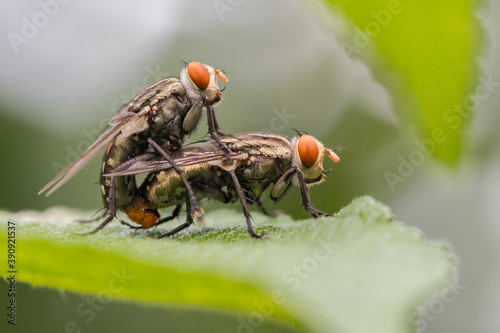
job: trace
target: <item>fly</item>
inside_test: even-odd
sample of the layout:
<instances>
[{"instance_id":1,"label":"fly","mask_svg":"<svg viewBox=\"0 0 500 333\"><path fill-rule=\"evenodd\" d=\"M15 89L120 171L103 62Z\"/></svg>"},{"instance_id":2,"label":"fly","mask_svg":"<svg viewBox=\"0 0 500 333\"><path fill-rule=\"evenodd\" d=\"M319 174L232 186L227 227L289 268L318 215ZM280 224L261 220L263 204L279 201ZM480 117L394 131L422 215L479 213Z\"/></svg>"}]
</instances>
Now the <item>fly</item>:
<instances>
[{"instance_id":1,"label":"fly","mask_svg":"<svg viewBox=\"0 0 500 333\"><path fill-rule=\"evenodd\" d=\"M145 155L118 167L109 176L122 176L150 172L127 208L130 216L145 211L157 214L157 209L176 206L172 215L157 221L154 226L173 219L178 215L183 204L187 206L187 218L185 223L160 237L168 237L190 226L193 222L186 190L175 168L179 168L188 180L198 199L212 199L225 203L240 201L250 235L255 238L263 237L253 231L247 203L257 202L261 208L261 198L264 191L271 186L270 197L273 202L280 200L295 183L300 189L302 207L315 218L327 214L318 209L311 203L309 192L311 186L322 182L325 176L323 161L325 153L336 163L340 160L333 150L325 148L323 144L310 135L299 135L289 140L282 135L251 132L220 138L230 151L231 163L225 164L225 154L214 140L185 146L171 154L176 167L161 157L152 158ZM136 221L144 227L152 226Z\"/></svg>"},{"instance_id":2,"label":"fly","mask_svg":"<svg viewBox=\"0 0 500 333\"><path fill-rule=\"evenodd\" d=\"M228 81L222 71L198 62L190 62L181 72L180 78L168 77L142 90L109 121L109 127L85 152L40 190L39 194L47 191L46 195L49 195L66 182L103 149L107 147L103 159L100 181L105 208L104 213L95 220L108 216L94 231L101 229L115 217L117 209L125 209L137 191L135 177L106 177L105 174L113 172L114 168L140 155L148 154L161 145L165 158L175 164L165 151L172 152L181 147L185 136L191 134L198 124L204 107L206 107L209 132L213 140L219 144L225 155L225 162L229 157L229 152L218 137L221 133L212 107L221 100L222 93L217 84L217 76L224 82ZM189 184L182 173L179 178L185 182L186 190L191 195L189 198L193 216L203 216L203 210L197 201ZM142 222L146 217L154 224L159 217L150 215L145 217L140 217Z\"/></svg>"}]
</instances>

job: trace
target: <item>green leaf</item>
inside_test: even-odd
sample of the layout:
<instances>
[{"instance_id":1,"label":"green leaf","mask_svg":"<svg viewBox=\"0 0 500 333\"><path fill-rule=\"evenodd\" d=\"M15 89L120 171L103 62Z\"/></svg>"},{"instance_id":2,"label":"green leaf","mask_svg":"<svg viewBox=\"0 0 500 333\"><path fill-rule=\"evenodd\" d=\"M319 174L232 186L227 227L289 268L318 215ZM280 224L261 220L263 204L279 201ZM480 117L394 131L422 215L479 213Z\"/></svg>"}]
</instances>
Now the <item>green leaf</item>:
<instances>
[{"instance_id":1,"label":"green leaf","mask_svg":"<svg viewBox=\"0 0 500 333\"><path fill-rule=\"evenodd\" d=\"M90 230L94 226L74 223L82 215L63 209L51 209L45 212L0 213L2 230L7 230L7 220L15 223L17 279L31 284L84 293L92 293L129 302L211 309L227 311L246 320L254 313L298 327L306 327L317 332L409 332L418 306L450 281L454 264L447 248L426 242L419 231L393 221L389 208L368 197L356 199L334 217L294 221L288 216L273 218L255 214L256 232L268 232L270 239L254 240L247 234L242 214L231 210L214 211L206 216L207 226L190 228L173 239L157 239L153 237L168 230L159 227L155 230L134 231L115 222L97 234L81 236L75 234ZM0 237L3 249L7 240L7 232L1 232ZM1 275L7 274L6 260L2 260Z\"/></svg>"},{"instance_id":2,"label":"green leaf","mask_svg":"<svg viewBox=\"0 0 500 333\"><path fill-rule=\"evenodd\" d=\"M460 156L463 133L470 121L472 101L469 97L474 91L478 81L478 67L476 60L480 52L483 37L481 27L475 12L480 2L475 0L445 0L441 1L423 0L360 0L356 1L340 0L325 0L336 17L346 17L349 22L349 31L341 43L350 57L361 57L371 66L377 78L386 85L392 95L396 112L404 119L413 123L418 130L421 140L428 140L431 154L449 165L456 163ZM482 86L481 94L489 92Z\"/></svg>"}]
</instances>

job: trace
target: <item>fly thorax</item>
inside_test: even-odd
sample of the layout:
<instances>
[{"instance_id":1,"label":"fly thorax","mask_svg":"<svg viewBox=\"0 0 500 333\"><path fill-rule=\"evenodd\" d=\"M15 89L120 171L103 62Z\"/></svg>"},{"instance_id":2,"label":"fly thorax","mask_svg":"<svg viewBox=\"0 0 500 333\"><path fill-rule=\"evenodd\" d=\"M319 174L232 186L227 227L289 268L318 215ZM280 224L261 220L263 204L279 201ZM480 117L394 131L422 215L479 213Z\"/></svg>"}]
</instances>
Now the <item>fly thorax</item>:
<instances>
[{"instance_id":1,"label":"fly thorax","mask_svg":"<svg viewBox=\"0 0 500 333\"><path fill-rule=\"evenodd\" d=\"M179 100L175 98L169 98L163 102L160 106L158 113L154 119L154 121L158 122L162 121L164 123L168 123L177 116L184 117L187 112L189 108L187 104L179 102Z\"/></svg>"},{"instance_id":2,"label":"fly thorax","mask_svg":"<svg viewBox=\"0 0 500 333\"><path fill-rule=\"evenodd\" d=\"M182 141L184 136L182 129L182 124L183 118L179 115L166 111L155 118L151 123L149 129L149 134L152 138L156 139L160 139L178 141Z\"/></svg>"}]
</instances>

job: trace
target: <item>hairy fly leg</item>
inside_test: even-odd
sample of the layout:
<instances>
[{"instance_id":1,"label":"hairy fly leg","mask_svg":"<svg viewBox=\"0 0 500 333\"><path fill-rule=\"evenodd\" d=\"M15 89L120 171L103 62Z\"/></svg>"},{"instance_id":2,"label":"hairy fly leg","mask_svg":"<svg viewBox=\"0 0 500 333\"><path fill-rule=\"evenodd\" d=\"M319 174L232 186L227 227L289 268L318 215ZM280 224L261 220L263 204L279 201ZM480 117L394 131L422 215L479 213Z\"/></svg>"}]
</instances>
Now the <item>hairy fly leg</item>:
<instances>
[{"instance_id":1,"label":"hairy fly leg","mask_svg":"<svg viewBox=\"0 0 500 333\"><path fill-rule=\"evenodd\" d=\"M260 235L256 234L253 229L251 222L251 217L242 188L234 170L231 171L229 171L230 174L242 207L244 215L246 219L247 228L250 235L254 238L261 238L267 235L265 233Z\"/></svg>"},{"instance_id":2,"label":"hairy fly leg","mask_svg":"<svg viewBox=\"0 0 500 333\"><path fill-rule=\"evenodd\" d=\"M204 213L203 209L198 202L191 186L187 180L184 173L177 165L173 159L169 156L167 152L160 147L152 138L148 138L148 141L154 149L158 151L172 166L172 167L177 173L183 182L187 192L188 197L188 201L190 205L190 212L191 218L204 216Z\"/></svg>"},{"instance_id":3,"label":"hairy fly leg","mask_svg":"<svg viewBox=\"0 0 500 333\"><path fill-rule=\"evenodd\" d=\"M158 239L172 236L183 230L187 228L194 223L191 212L191 209L190 204L188 199L186 202L187 217L186 215L186 222L182 224L168 232L158 237ZM182 205L177 205L175 209L179 208L179 212L180 210L180 206Z\"/></svg>"},{"instance_id":4,"label":"hairy fly leg","mask_svg":"<svg viewBox=\"0 0 500 333\"><path fill-rule=\"evenodd\" d=\"M98 210L99 211L97 212L102 211L99 215L90 219L77 219L76 222L81 223L92 223L100 220L105 216L106 216L108 212L107 211L105 208L102 208Z\"/></svg>"},{"instance_id":5,"label":"hairy fly leg","mask_svg":"<svg viewBox=\"0 0 500 333\"><path fill-rule=\"evenodd\" d=\"M113 220L116 216L116 208L115 201L116 197L115 184L115 177L112 176L110 180L111 180L109 191L109 203L108 208L105 213L105 215L107 214L108 216L100 225L93 230L84 234L82 235L93 234L97 232L102 229Z\"/></svg>"},{"instance_id":6,"label":"hairy fly leg","mask_svg":"<svg viewBox=\"0 0 500 333\"><path fill-rule=\"evenodd\" d=\"M174 219L178 217L180 213L182 206L181 204L177 205L176 206L170 216L161 219L154 225L156 226L165 223Z\"/></svg>"},{"instance_id":7,"label":"hairy fly leg","mask_svg":"<svg viewBox=\"0 0 500 333\"><path fill-rule=\"evenodd\" d=\"M268 216L272 216L267 210L264 205L262 201L261 197L259 197L256 202L258 207L264 215Z\"/></svg>"},{"instance_id":8,"label":"hairy fly leg","mask_svg":"<svg viewBox=\"0 0 500 333\"><path fill-rule=\"evenodd\" d=\"M328 214L323 212L317 208L313 205L310 199L309 191L309 187L307 186L303 175L301 171L297 170L296 174L297 174L301 196L302 205L305 210L315 218L317 218L321 216L332 216Z\"/></svg>"},{"instance_id":9,"label":"hairy fly leg","mask_svg":"<svg viewBox=\"0 0 500 333\"><path fill-rule=\"evenodd\" d=\"M264 204L262 200L262 197L258 197L256 201L258 207L263 214L269 217L275 217L282 216L285 214L280 210L275 210L271 212L270 213L264 205Z\"/></svg>"},{"instance_id":10,"label":"hairy fly leg","mask_svg":"<svg viewBox=\"0 0 500 333\"><path fill-rule=\"evenodd\" d=\"M227 165L231 165L231 158L229 149L225 143L221 141L219 137L224 135L220 130L216 118L215 113L208 99L206 99L207 118L209 133L214 141L216 142L224 153L225 154L225 158L222 164Z\"/></svg>"}]
</instances>

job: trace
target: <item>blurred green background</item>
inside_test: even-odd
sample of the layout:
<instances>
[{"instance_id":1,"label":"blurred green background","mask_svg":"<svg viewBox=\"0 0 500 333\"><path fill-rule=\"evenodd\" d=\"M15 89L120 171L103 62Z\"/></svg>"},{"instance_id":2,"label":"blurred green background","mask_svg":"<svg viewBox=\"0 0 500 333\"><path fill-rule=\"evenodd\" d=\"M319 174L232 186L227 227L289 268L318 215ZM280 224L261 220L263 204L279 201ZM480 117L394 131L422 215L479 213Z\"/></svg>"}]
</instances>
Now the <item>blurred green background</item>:
<instances>
[{"instance_id":1,"label":"blurred green background","mask_svg":"<svg viewBox=\"0 0 500 333\"><path fill-rule=\"evenodd\" d=\"M37 1L4 1L0 6L0 31L3 36L0 57L0 173L1 177L0 208L11 211L32 209L43 210L56 204L94 212L102 207L98 181L100 159L96 158L75 177L50 197L37 196L37 191L59 171L86 149L120 105L126 102L140 89L168 75L178 75L185 61L197 60L224 70L228 78L223 101L215 110L224 132L271 131L292 137L296 129L312 134L330 148L339 147L340 164L325 161L325 169L332 168L326 182L311 189L312 201L322 210L333 213L357 196L368 194L390 206L399 220L419 228L429 237L451 245L459 259L459 282L466 290L429 323L426 332L496 332L500 325L500 290L496 285L500 277L499 208L500 190L499 90L497 85L489 98L479 102L464 135L466 140L459 165L451 169L428 157L411 170L403 182L391 187L385 176L386 172L397 173L403 158L407 160L416 147L417 130L401 119L390 94L374 77L373 70L362 62L348 57L335 36L342 35L344 26L316 3L302 4L296 1L232 1L223 12L216 10L217 1L182 1L119 2L115 0L104 3L75 1L53 7L54 15L15 50L9 41L9 32L20 34L25 17L31 17L42 9ZM80 301L79 296L61 297L57 292L21 286L20 299L30 306L19 308L19 321L36 323L44 317L42 309L55 309L61 320L44 321L51 331L61 331ZM119 319L125 313L135 313L142 326L154 320L145 314L155 313L155 325L177 319L188 321L192 318L230 323L232 319L219 314L213 316L146 308L114 303L104 310L92 325L111 323L119 330L130 328ZM500 3L483 3L478 13L485 31L485 46L479 59L480 75L500 82L499 51ZM300 209L300 193L296 190L274 207L299 218L308 216ZM204 119L193 139L203 137L207 129ZM88 327L88 332L105 326ZM219 206L207 203L209 210Z\"/></svg>"}]
</instances>

